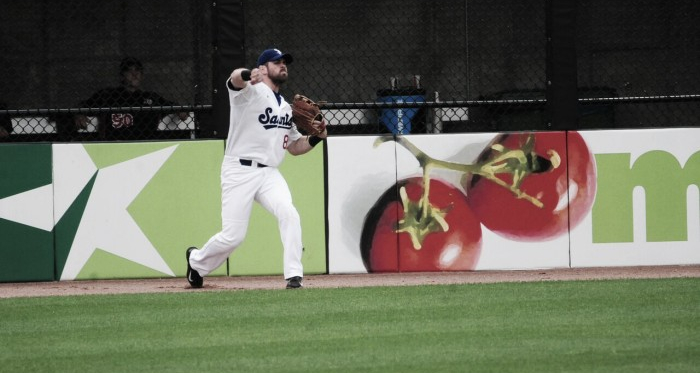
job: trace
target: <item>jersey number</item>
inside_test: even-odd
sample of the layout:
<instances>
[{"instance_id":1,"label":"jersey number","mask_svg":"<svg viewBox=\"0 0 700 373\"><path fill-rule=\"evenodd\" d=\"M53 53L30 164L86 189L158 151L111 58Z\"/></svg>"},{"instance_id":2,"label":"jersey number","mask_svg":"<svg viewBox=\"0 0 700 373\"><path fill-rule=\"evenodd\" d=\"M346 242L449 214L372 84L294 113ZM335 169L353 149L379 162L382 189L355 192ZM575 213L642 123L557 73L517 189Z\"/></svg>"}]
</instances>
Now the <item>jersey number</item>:
<instances>
[{"instance_id":1,"label":"jersey number","mask_svg":"<svg viewBox=\"0 0 700 373\"><path fill-rule=\"evenodd\" d=\"M287 149L287 148L289 144L289 137L290 136L286 135L284 137L283 145L283 149Z\"/></svg>"}]
</instances>

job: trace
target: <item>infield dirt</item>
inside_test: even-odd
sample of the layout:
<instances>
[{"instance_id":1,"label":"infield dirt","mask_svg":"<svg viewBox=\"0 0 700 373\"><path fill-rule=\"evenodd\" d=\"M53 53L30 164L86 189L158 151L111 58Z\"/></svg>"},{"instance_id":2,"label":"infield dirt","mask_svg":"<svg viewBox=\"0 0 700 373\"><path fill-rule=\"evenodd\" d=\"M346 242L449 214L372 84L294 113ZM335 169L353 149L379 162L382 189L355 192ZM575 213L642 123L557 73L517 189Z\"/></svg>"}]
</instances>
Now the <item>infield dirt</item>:
<instances>
[{"instance_id":1,"label":"infield dirt","mask_svg":"<svg viewBox=\"0 0 700 373\"><path fill-rule=\"evenodd\" d=\"M307 275L304 279L304 288L336 288L351 287L427 285L511 282L558 281L659 278L700 277L700 265L680 266L609 267L593 268L485 271L457 272L388 273L380 274ZM65 281L55 282L0 283L0 298L102 294L147 293L164 293L202 291L232 291L258 289L284 289L285 283L282 276L251 276L247 277L206 277L204 287L200 289L191 289L184 277L155 279L104 280Z\"/></svg>"}]
</instances>

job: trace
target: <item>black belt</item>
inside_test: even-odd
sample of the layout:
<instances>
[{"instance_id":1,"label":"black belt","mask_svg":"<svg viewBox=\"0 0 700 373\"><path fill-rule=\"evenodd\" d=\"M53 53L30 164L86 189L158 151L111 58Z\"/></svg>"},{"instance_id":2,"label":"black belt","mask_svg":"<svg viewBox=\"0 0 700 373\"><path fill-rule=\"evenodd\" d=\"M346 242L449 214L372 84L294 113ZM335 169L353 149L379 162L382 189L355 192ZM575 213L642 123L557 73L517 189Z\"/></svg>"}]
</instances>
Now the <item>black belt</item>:
<instances>
[{"instance_id":1,"label":"black belt","mask_svg":"<svg viewBox=\"0 0 700 373\"><path fill-rule=\"evenodd\" d=\"M244 159L239 159L241 165L248 166L253 166L253 162L252 160ZM267 166L267 165L259 163L256 162L256 166L260 168L268 167Z\"/></svg>"}]
</instances>

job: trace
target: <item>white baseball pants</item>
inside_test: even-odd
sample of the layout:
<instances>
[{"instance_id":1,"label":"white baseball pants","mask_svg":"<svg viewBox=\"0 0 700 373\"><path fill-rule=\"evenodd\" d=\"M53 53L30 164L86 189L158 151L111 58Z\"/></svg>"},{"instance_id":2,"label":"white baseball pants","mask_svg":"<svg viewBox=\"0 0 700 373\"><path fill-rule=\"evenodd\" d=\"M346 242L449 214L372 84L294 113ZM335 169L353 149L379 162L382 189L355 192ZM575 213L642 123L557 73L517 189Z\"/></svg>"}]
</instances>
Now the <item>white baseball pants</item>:
<instances>
[{"instance_id":1,"label":"white baseball pants","mask_svg":"<svg viewBox=\"0 0 700 373\"><path fill-rule=\"evenodd\" d=\"M205 276L220 266L243 241L246 235L254 200L259 203L277 218L281 238L284 250L283 262L285 279L295 276L303 276L303 268L301 260L303 248L300 217L292 202L292 197L287 182L276 167L267 167L243 166L236 157L225 156L221 172L222 194L222 230L211 238L202 248L191 253L190 264L201 276Z\"/></svg>"}]
</instances>

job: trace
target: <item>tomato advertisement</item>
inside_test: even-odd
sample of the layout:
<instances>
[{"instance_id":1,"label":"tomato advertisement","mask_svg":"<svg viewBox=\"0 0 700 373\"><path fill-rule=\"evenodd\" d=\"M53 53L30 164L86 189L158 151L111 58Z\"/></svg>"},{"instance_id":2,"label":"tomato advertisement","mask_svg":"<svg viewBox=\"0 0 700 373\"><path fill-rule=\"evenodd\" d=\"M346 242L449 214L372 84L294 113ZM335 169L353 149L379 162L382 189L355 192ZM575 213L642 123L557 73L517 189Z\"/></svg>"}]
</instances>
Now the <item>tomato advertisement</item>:
<instances>
[{"instance_id":1,"label":"tomato advertisement","mask_svg":"<svg viewBox=\"0 0 700 373\"><path fill-rule=\"evenodd\" d=\"M648 130L532 132L349 137L328 139L328 273L464 271L609 266L700 264L700 146L695 139L700 138L700 129L654 129Z\"/></svg>"},{"instance_id":2,"label":"tomato advertisement","mask_svg":"<svg viewBox=\"0 0 700 373\"><path fill-rule=\"evenodd\" d=\"M436 135L381 136L329 139L328 169L329 273L487 270L491 269L519 269L569 266L569 228L582 220L590 211L596 191L594 158L579 133L551 132L505 134L491 133ZM568 163L567 151L576 153L577 162Z\"/></svg>"}]
</instances>

